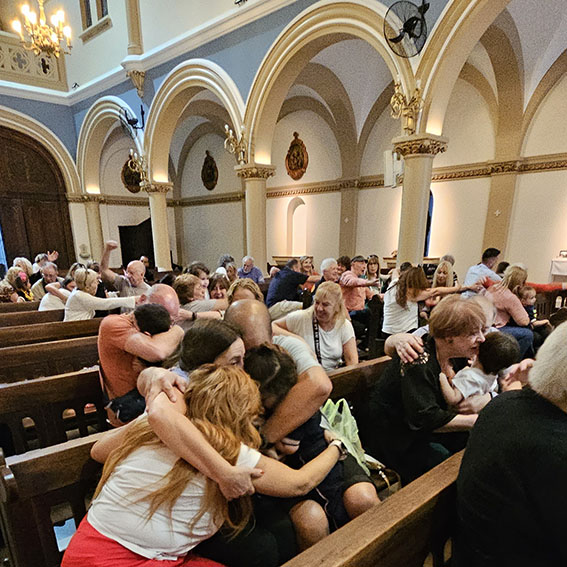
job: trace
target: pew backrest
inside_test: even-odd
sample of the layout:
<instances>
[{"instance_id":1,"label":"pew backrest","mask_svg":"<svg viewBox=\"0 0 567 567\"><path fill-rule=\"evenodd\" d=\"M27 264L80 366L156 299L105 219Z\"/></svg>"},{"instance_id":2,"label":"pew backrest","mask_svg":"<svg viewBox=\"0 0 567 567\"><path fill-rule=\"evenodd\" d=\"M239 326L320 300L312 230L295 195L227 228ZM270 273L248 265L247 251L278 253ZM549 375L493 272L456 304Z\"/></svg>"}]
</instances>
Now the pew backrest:
<instances>
[{"instance_id":1,"label":"pew backrest","mask_svg":"<svg viewBox=\"0 0 567 567\"><path fill-rule=\"evenodd\" d=\"M31 311L16 312L0 313L0 328L5 327L9 327L23 325L27 325L58 321L63 321L64 316L64 312L63 308L58 310L38 311L37 310Z\"/></svg>"},{"instance_id":2,"label":"pew backrest","mask_svg":"<svg viewBox=\"0 0 567 567\"><path fill-rule=\"evenodd\" d=\"M462 457L462 452L453 456L318 543L286 563L283 567L303 567L307 566L330 567L422 567L427 556L432 553L434 567L444 565L444 550L446 542L454 535L456 512L456 481Z\"/></svg>"},{"instance_id":3,"label":"pew backrest","mask_svg":"<svg viewBox=\"0 0 567 567\"><path fill-rule=\"evenodd\" d=\"M97 364L98 359L97 340L96 336L69 339L26 345L0 348L0 383L9 383L46 376L52 376L74 371Z\"/></svg>"},{"instance_id":4,"label":"pew backrest","mask_svg":"<svg viewBox=\"0 0 567 567\"><path fill-rule=\"evenodd\" d=\"M0 517L12 567L54 567L60 564L62 553L59 549L54 529L54 513L66 505L77 527L86 512L86 501L93 491L100 476L101 466L90 458L90 449L101 434L95 434L58 445L7 458L0 458Z\"/></svg>"},{"instance_id":5,"label":"pew backrest","mask_svg":"<svg viewBox=\"0 0 567 567\"><path fill-rule=\"evenodd\" d=\"M31 311L37 311L40 301L33 301L29 302L22 302L14 303L10 302L6 303L0 303L0 313L16 312Z\"/></svg>"},{"instance_id":6,"label":"pew backrest","mask_svg":"<svg viewBox=\"0 0 567 567\"><path fill-rule=\"evenodd\" d=\"M5 347L37 343L47 342L72 338L97 335L102 318L95 318L93 319L78 321L59 321L26 325L20 325L0 328L0 347Z\"/></svg>"},{"instance_id":7,"label":"pew backrest","mask_svg":"<svg viewBox=\"0 0 567 567\"><path fill-rule=\"evenodd\" d=\"M80 436L85 437L94 431L88 425L95 426L97 431L106 430L106 415L98 370L84 370L76 372L27 381L0 385L0 425L4 425L10 432L14 453L19 454L30 450L30 436L41 447L46 447L67 441L67 430L78 430ZM29 420L33 420L33 431L30 431Z\"/></svg>"}]
</instances>

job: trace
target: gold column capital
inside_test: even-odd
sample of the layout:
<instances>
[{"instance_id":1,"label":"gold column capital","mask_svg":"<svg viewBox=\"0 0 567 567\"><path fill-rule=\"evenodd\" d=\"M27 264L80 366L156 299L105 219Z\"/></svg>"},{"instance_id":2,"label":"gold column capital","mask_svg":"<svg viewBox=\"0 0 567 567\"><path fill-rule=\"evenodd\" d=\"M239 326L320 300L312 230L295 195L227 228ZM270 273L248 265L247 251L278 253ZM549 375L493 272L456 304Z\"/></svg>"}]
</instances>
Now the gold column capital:
<instances>
[{"instance_id":1,"label":"gold column capital","mask_svg":"<svg viewBox=\"0 0 567 567\"><path fill-rule=\"evenodd\" d=\"M141 185L142 189L149 194L156 193L161 193L165 194L174 187L172 182L148 182Z\"/></svg>"},{"instance_id":2,"label":"gold column capital","mask_svg":"<svg viewBox=\"0 0 567 567\"><path fill-rule=\"evenodd\" d=\"M137 91L138 96L142 99L144 95L144 91L145 71L137 69L131 69L126 71L126 75L130 78Z\"/></svg>"},{"instance_id":3,"label":"gold column capital","mask_svg":"<svg viewBox=\"0 0 567 567\"><path fill-rule=\"evenodd\" d=\"M257 164L253 164L243 165L234 167L238 177L245 179L267 179L275 174L276 166L265 164Z\"/></svg>"},{"instance_id":4,"label":"gold column capital","mask_svg":"<svg viewBox=\"0 0 567 567\"><path fill-rule=\"evenodd\" d=\"M428 155L433 156L446 151L448 143L447 138L431 134L413 134L413 135L397 137L392 140L394 151L403 157L414 155Z\"/></svg>"}]
</instances>

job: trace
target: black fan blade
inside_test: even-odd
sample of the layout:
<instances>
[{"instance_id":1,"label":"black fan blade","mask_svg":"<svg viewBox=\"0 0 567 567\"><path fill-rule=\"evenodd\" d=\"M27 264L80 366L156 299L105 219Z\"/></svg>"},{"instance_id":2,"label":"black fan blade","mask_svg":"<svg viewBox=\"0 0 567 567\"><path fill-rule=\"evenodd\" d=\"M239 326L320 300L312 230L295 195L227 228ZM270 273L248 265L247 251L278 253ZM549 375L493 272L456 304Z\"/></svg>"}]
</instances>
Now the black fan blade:
<instances>
[{"instance_id":1,"label":"black fan blade","mask_svg":"<svg viewBox=\"0 0 567 567\"><path fill-rule=\"evenodd\" d=\"M421 6L418 7L418 12L423 16L428 10L431 4L423 2Z\"/></svg>"},{"instance_id":2,"label":"black fan blade","mask_svg":"<svg viewBox=\"0 0 567 567\"><path fill-rule=\"evenodd\" d=\"M413 37L415 37L415 29L421 20L418 16L413 16L404 22L403 27L403 31L409 35Z\"/></svg>"},{"instance_id":3,"label":"black fan blade","mask_svg":"<svg viewBox=\"0 0 567 567\"><path fill-rule=\"evenodd\" d=\"M399 35L393 38L388 38L388 41L392 43L398 43L402 40L405 35L405 31L402 31Z\"/></svg>"}]
</instances>

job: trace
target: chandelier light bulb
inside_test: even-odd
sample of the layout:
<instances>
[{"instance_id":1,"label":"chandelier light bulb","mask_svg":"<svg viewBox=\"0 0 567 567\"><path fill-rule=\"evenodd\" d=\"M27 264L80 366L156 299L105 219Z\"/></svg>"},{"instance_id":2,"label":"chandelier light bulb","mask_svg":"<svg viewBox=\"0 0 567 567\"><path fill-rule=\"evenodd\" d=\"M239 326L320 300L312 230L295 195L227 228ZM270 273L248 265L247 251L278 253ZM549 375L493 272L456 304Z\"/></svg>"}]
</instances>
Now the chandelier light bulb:
<instances>
[{"instance_id":1,"label":"chandelier light bulb","mask_svg":"<svg viewBox=\"0 0 567 567\"><path fill-rule=\"evenodd\" d=\"M23 6L22 4L21 10L22 14L26 15L25 16L29 15L30 11L29 5L25 4Z\"/></svg>"},{"instance_id":2,"label":"chandelier light bulb","mask_svg":"<svg viewBox=\"0 0 567 567\"><path fill-rule=\"evenodd\" d=\"M22 35L22 28L21 24L19 20L13 20L12 23L12 27L14 31L20 35Z\"/></svg>"},{"instance_id":3,"label":"chandelier light bulb","mask_svg":"<svg viewBox=\"0 0 567 567\"><path fill-rule=\"evenodd\" d=\"M37 14L34 12L36 11L29 11L28 15L27 16L32 25L36 25L37 21Z\"/></svg>"}]
</instances>

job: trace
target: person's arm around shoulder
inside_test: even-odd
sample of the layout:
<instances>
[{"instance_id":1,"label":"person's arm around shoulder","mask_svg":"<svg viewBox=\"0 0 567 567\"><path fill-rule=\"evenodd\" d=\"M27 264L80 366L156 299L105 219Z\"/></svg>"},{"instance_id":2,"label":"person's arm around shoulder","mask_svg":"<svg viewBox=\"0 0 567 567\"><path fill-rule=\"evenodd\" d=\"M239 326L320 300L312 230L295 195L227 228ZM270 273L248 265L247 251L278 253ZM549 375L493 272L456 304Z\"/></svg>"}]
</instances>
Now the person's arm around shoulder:
<instances>
[{"instance_id":1,"label":"person's arm around shoulder","mask_svg":"<svg viewBox=\"0 0 567 567\"><path fill-rule=\"evenodd\" d=\"M92 458L99 463L105 463L110 453L115 449L119 447L127 436L134 422L133 421L125 425L103 433L99 439L93 446L90 453Z\"/></svg>"},{"instance_id":2,"label":"person's arm around shoulder","mask_svg":"<svg viewBox=\"0 0 567 567\"><path fill-rule=\"evenodd\" d=\"M384 346L385 354L391 357L398 355L402 362L409 363L418 359L420 355L424 352L422 339L409 333L399 333L390 336L387 338Z\"/></svg>"},{"instance_id":3,"label":"person's arm around shoulder","mask_svg":"<svg viewBox=\"0 0 567 567\"><path fill-rule=\"evenodd\" d=\"M165 359L173 353L183 338L184 332L182 328L177 325L173 325L167 332L157 334L153 336L149 336L143 333L139 332L132 333L125 343L124 350L132 354L150 362L157 362Z\"/></svg>"},{"instance_id":4,"label":"person's arm around shoulder","mask_svg":"<svg viewBox=\"0 0 567 567\"><path fill-rule=\"evenodd\" d=\"M110 253L114 250L118 248L118 242L110 240L105 243L103 254L101 258L100 265L100 272L102 279L108 283L113 284L115 280L116 274L109 267Z\"/></svg>"},{"instance_id":5,"label":"person's arm around shoulder","mask_svg":"<svg viewBox=\"0 0 567 567\"><path fill-rule=\"evenodd\" d=\"M260 458L258 465L265 473L253 481L256 491L262 494L279 497L294 497L304 495L321 483L343 454L340 443L332 442L325 450L312 460L307 463L300 469L293 469L274 459L264 456Z\"/></svg>"},{"instance_id":6,"label":"person's arm around shoulder","mask_svg":"<svg viewBox=\"0 0 567 567\"><path fill-rule=\"evenodd\" d=\"M530 318L518 297L511 292L510 293L507 298L506 302L507 310L510 315L517 325L524 327L528 326L530 323Z\"/></svg>"},{"instance_id":7,"label":"person's arm around shoulder","mask_svg":"<svg viewBox=\"0 0 567 567\"><path fill-rule=\"evenodd\" d=\"M45 291L53 295L58 298L65 304L70 293L63 293L61 290L61 286L59 282L56 282L45 285Z\"/></svg>"}]
</instances>

